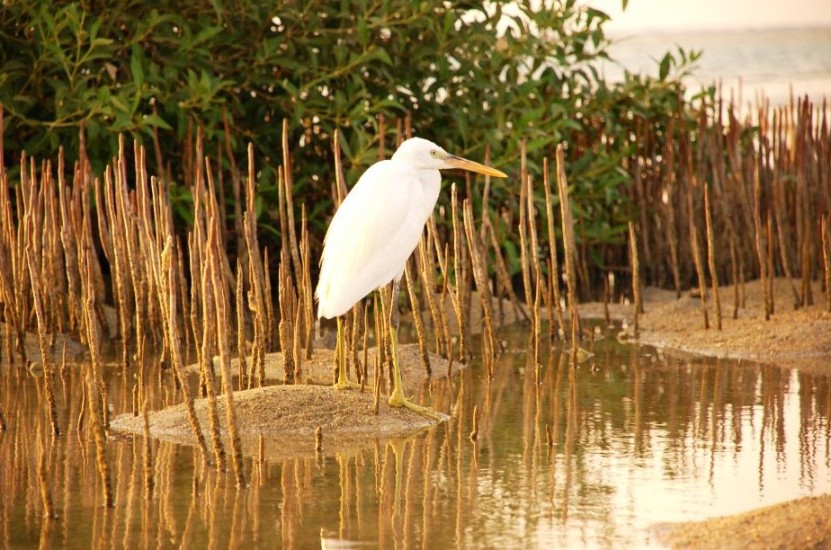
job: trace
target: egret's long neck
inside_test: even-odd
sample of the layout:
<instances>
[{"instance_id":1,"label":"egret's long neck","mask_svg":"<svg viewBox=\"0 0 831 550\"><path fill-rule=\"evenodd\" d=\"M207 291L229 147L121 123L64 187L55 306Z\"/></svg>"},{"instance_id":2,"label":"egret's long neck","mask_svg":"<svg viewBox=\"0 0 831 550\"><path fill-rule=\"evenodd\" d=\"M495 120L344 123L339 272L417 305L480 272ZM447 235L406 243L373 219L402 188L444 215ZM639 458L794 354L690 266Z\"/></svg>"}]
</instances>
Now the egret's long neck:
<instances>
[{"instance_id":1,"label":"egret's long neck","mask_svg":"<svg viewBox=\"0 0 831 550\"><path fill-rule=\"evenodd\" d=\"M439 195L441 186L441 175L438 169L428 168L418 170L420 180L424 194L424 200L423 204L425 208L424 216L427 220L432 213Z\"/></svg>"}]
</instances>

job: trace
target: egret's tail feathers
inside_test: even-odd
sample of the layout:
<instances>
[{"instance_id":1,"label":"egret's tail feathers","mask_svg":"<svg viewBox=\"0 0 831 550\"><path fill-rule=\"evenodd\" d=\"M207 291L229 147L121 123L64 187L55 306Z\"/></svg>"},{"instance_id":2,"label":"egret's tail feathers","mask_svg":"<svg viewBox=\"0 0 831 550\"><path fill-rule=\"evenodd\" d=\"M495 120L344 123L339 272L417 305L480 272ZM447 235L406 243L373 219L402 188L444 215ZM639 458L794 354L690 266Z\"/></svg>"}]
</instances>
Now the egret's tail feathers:
<instances>
[{"instance_id":1,"label":"egret's tail feathers","mask_svg":"<svg viewBox=\"0 0 831 550\"><path fill-rule=\"evenodd\" d=\"M320 319L325 316L325 306L324 308L325 300L325 296L322 288L323 284L322 279L316 288L314 293L314 297L317 302L317 318Z\"/></svg>"},{"instance_id":2,"label":"egret's tail feathers","mask_svg":"<svg viewBox=\"0 0 831 550\"><path fill-rule=\"evenodd\" d=\"M342 314L337 310L337 304L333 303L332 289L328 279L322 276L315 291L315 297L318 303L317 312L317 319L323 318L330 319Z\"/></svg>"}]
</instances>

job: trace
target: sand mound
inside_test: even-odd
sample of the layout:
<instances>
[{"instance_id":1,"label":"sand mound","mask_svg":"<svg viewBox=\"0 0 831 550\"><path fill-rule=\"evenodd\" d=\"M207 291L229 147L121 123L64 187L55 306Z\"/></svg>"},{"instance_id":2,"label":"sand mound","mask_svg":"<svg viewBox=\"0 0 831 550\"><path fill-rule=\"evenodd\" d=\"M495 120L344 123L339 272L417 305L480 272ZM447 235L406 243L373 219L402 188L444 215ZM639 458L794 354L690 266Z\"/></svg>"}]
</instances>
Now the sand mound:
<instances>
[{"instance_id":1,"label":"sand mound","mask_svg":"<svg viewBox=\"0 0 831 550\"><path fill-rule=\"evenodd\" d=\"M645 298L645 314L640 318L640 343L711 356L755 361L803 369L818 369L828 372L828 361L831 356L831 314L824 310L824 298L817 284L813 290L815 305L794 309L791 287L787 279L779 278L774 281L774 312L769 321L765 320L763 287L759 280L745 284L745 307L738 309L738 319L733 319L733 286L720 287L723 322L721 331L717 330L713 296L708 292L710 329L705 329L700 297L688 292L678 300L664 293L655 294L657 299ZM794 281L798 289L799 281Z\"/></svg>"},{"instance_id":2,"label":"sand mound","mask_svg":"<svg viewBox=\"0 0 831 550\"><path fill-rule=\"evenodd\" d=\"M655 528L662 542L675 549L717 549L732 548L746 550L777 548L802 549L831 548L831 495L803 498L733 516L720 517L698 522L660 525Z\"/></svg>"},{"instance_id":3,"label":"sand mound","mask_svg":"<svg viewBox=\"0 0 831 550\"><path fill-rule=\"evenodd\" d=\"M282 385L234 392L234 400L237 423L245 455L258 454L260 435L264 440L266 455L270 457L315 453L315 432L318 427L322 429L324 450L328 452L362 447L373 442L412 434L439 422L408 410L389 407L383 397L380 401L378 414L374 414L374 395L368 391L363 393L357 390L338 391L330 387L309 385L291 386ZM189 425L185 405L181 404L149 413L150 435L154 437L177 443L196 445L196 439ZM143 418L124 413L111 421L112 431L143 434ZM210 429L207 398L194 401L200 428L210 445ZM217 402L222 436L227 446L225 400L221 395Z\"/></svg>"},{"instance_id":4,"label":"sand mound","mask_svg":"<svg viewBox=\"0 0 831 550\"><path fill-rule=\"evenodd\" d=\"M732 285L719 286L722 314L722 329L718 330L713 292L708 287L707 306L710 328L705 329L701 298L696 291L686 291L677 299L675 292L650 287L644 290L644 311L639 320L640 329L638 338L634 338L633 309L631 304L608 304L610 320L623 321L625 330L620 336L669 351L743 360L828 373L831 354L831 313L826 310L825 299L818 284L813 285L814 305L795 308L791 283L785 277L773 280L774 311L769 320L765 320L763 287L759 279L744 284L744 302L737 312L737 318L733 319L735 291ZM605 316L603 302L579 304L581 318L601 319ZM800 289L801 281L795 279L792 284Z\"/></svg>"},{"instance_id":5,"label":"sand mound","mask_svg":"<svg viewBox=\"0 0 831 550\"><path fill-rule=\"evenodd\" d=\"M259 439L262 434L266 456L277 457L315 452L315 430L320 427L323 433L325 452L363 447L375 441L412 434L438 422L411 411L388 406L384 385L379 400L379 413L374 413L374 393L370 383L364 392L357 390L337 391L331 387L335 359L333 350L316 349L311 360L303 360L301 385L273 385L260 388L233 392L238 431L242 440L244 454L259 454ZM431 353L429 359L432 370L429 378L416 344L400 345L399 356L405 393L410 396L447 375L449 363L446 359ZM195 445L196 439L188 421L185 405L179 404L149 414L150 436L173 442ZM113 431L143 434L143 418L125 414L113 419L110 426ZM266 380L282 382L284 378L283 353L271 353L266 356L265 369ZM195 403L200 429L209 442L208 400L197 399ZM221 433L225 436L225 399L220 395L218 402ZM368 354L370 381L374 380L374 368L376 349L371 349ZM195 364L186 368L194 379L199 370ZM453 362L453 373L465 366L461 363ZM235 373L239 362L233 361L232 369Z\"/></svg>"}]
</instances>

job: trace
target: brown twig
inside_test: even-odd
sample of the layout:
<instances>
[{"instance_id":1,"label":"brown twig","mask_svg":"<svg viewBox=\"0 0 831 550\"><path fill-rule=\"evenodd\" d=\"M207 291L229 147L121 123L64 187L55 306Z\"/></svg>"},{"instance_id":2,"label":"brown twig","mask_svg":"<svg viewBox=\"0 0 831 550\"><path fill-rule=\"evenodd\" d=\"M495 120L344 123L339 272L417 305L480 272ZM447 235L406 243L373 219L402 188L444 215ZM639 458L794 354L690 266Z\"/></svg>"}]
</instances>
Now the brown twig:
<instances>
[{"instance_id":1,"label":"brown twig","mask_svg":"<svg viewBox=\"0 0 831 550\"><path fill-rule=\"evenodd\" d=\"M640 267L638 253L638 241L634 224L631 220L628 224L629 234L630 255L632 274L633 304L633 315L634 335L635 339L639 337L639 320L642 307L641 287L640 276Z\"/></svg>"},{"instance_id":2,"label":"brown twig","mask_svg":"<svg viewBox=\"0 0 831 550\"><path fill-rule=\"evenodd\" d=\"M718 331L722 330L722 316L718 276L716 261L715 243L708 187L705 183L704 188L704 204L707 241L708 248L707 249L708 264L715 307L717 326Z\"/></svg>"},{"instance_id":3,"label":"brown twig","mask_svg":"<svg viewBox=\"0 0 831 550\"><path fill-rule=\"evenodd\" d=\"M565 170L564 149L561 143L557 148L556 161L557 179L560 198L562 231L565 254L565 265L567 288L567 297L571 326L572 361L576 361L580 340L579 319L577 305L576 272L574 262L577 253L574 234L574 225L569 197L568 186Z\"/></svg>"}]
</instances>

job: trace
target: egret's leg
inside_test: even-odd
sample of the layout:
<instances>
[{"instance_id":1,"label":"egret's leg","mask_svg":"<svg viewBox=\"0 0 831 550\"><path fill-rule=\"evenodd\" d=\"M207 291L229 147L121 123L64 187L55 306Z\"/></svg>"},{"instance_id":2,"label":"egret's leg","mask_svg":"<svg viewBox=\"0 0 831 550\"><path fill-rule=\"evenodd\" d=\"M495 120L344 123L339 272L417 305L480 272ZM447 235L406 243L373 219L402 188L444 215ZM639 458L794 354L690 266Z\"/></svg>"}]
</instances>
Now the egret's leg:
<instances>
[{"instance_id":1,"label":"egret's leg","mask_svg":"<svg viewBox=\"0 0 831 550\"><path fill-rule=\"evenodd\" d=\"M388 402L390 406L399 407L404 407L434 419L439 420L444 420L445 416L429 408L417 405L408 400L403 391L403 383L398 358L398 343L397 339L398 321L397 311L393 310L390 333L391 345L391 352L393 367L393 380L394 386L393 391L389 398ZM399 282L396 280L393 284L392 308L394 308L397 301L399 290ZM382 297L382 313L384 307Z\"/></svg>"},{"instance_id":2,"label":"egret's leg","mask_svg":"<svg viewBox=\"0 0 831 550\"><path fill-rule=\"evenodd\" d=\"M343 321L342 317L337 317L337 343L336 347L338 356L337 358L338 366L338 377L337 381L333 386L339 390L361 387L356 383L348 380L346 372L346 345L345 330L343 326Z\"/></svg>"}]
</instances>

